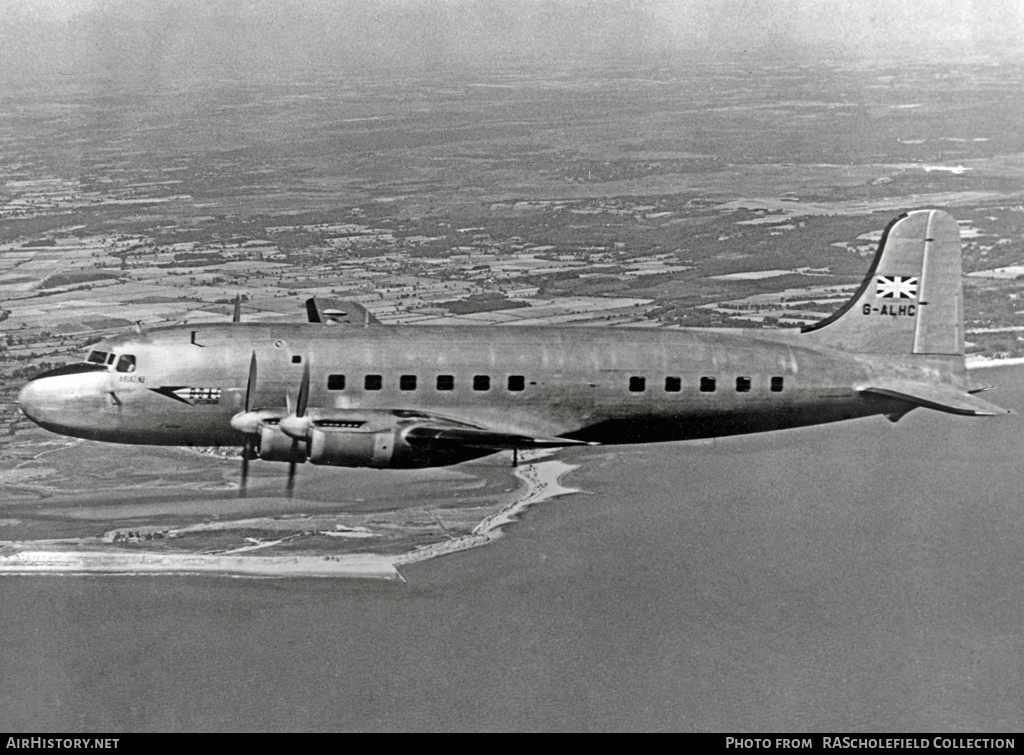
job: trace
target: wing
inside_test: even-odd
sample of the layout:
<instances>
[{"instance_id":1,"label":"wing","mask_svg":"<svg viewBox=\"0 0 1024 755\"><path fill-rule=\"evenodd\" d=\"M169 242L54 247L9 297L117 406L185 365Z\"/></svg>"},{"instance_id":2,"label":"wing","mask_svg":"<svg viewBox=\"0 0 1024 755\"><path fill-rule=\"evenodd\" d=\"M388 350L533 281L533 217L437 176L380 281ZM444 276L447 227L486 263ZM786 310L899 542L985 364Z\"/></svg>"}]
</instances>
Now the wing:
<instances>
[{"instance_id":1,"label":"wing","mask_svg":"<svg viewBox=\"0 0 1024 755\"><path fill-rule=\"evenodd\" d=\"M336 324L351 324L367 326L374 325L381 325L380 321L374 316L362 305L357 302L333 298L313 297L306 301L307 314L309 323Z\"/></svg>"}]
</instances>

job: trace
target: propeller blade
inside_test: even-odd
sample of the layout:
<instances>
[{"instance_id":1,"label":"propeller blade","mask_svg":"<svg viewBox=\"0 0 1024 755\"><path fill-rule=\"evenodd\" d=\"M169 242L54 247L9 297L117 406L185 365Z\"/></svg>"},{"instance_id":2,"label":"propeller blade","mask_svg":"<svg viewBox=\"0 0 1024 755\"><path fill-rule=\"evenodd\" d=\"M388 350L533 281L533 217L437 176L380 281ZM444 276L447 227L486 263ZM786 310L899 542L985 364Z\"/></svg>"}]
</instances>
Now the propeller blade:
<instances>
[{"instance_id":1,"label":"propeller blade","mask_svg":"<svg viewBox=\"0 0 1024 755\"><path fill-rule=\"evenodd\" d=\"M241 476L239 490L239 497L245 498L247 494L247 484L249 468L249 460L252 440L247 438L244 445L242 455L242 461Z\"/></svg>"},{"instance_id":2,"label":"propeller blade","mask_svg":"<svg viewBox=\"0 0 1024 755\"><path fill-rule=\"evenodd\" d=\"M246 389L244 409L247 412L251 411L255 393L257 377L257 359L255 349L252 353Z\"/></svg>"},{"instance_id":3,"label":"propeller blade","mask_svg":"<svg viewBox=\"0 0 1024 755\"><path fill-rule=\"evenodd\" d=\"M295 400L289 390L286 395L288 415L281 419L279 426L282 431L296 441L292 447L292 455L298 454L298 441L308 441L311 427L311 421L307 414L310 391L310 365L308 359L304 365L297 398Z\"/></svg>"},{"instance_id":4,"label":"propeller blade","mask_svg":"<svg viewBox=\"0 0 1024 755\"><path fill-rule=\"evenodd\" d=\"M289 464L288 474L286 486L286 494L288 498L292 498L294 493L295 480L297 464L295 461L290 461ZM293 445L293 449L297 444L297 440Z\"/></svg>"},{"instance_id":5,"label":"propeller blade","mask_svg":"<svg viewBox=\"0 0 1024 755\"><path fill-rule=\"evenodd\" d=\"M240 294L236 294L236 297L234 301L234 304L232 320L233 323L239 323L241 320L241 303Z\"/></svg>"},{"instance_id":6,"label":"propeller blade","mask_svg":"<svg viewBox=\"0 0 1024 755\"><path fill-rule=\"evenodd\" d=\"M279 427L286 434L293 438L291 449L291 460L289 464L286 493L289 498L293 497L294 491L300 443L306 443L306 454L308 454L308 443L309 421L303 421L308 407L310 384L310 365L308 355L304 362L297 399L294 400L290 391L286 391L286 402L288 415L280 421Z\"/></svg>"},{"instance_id":7,"label":"propeller blade","mask_svg":"<svg viewBox=\"0 0 1024 755\"><path fill-rule=\"evenodd\" d=\"M239 497L246 497L250 457L255 449L255 440L251 434L247 434L243 446L241 476L239 490ZM257 359L255 349L252 353L244 401L244 412L247 416L251 412L256 390L257 372ZM231 424L236 425L234 417ZM238 304L236 299L236 312Z\"/></svg>"},{"instance_id":8,"label":"propeller blade","mask_svg":"<svg viewBox=\"0 0 1024 755\"><path fill-rule=\"evenodd\" d=\"M308 403L310 382L310 361L308 355L304 361L303 369L297 403L296 414L299 418L305 415Z\"/></svg>"}]
</instances>

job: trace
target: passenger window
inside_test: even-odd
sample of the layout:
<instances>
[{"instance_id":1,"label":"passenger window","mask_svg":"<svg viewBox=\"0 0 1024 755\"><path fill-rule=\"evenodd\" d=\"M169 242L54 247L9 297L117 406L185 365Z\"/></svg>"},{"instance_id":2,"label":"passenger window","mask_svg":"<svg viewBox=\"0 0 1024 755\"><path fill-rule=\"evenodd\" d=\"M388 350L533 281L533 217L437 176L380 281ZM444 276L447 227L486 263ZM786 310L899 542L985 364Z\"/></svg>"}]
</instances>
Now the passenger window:
<instances>
[{"instance_id":1,"label":"passenger window","mask_svg":"<svg viewBox=\"0 0 1024 755\"><path fill-rule=\"evenodd\" d=\"M382 386L382 376L377 374L365 375L364 386L365 390L381 390Z\"/></svg>"},{"instance_id":2,"label":"passenger window","mask_svg":"<svg viewBox=\"0 0 1024 755\"><path fill-rule=\"evenodd\" d=\"M486 375L476 375L473 379L473 389L476 391L487 391L490 387L490 377Z\"/></svg>"},{"instance_id":3,"label":"passenger window","mask_svg":"<svg viewBox=\"0 0 1024 755\"><path fill-rule=\"evenodd\" d=\"M517 392L525 390L525 380L524 376L518 375L512 375L508 377L508 390Z\"/></svg>"},{"instance_id":4,"label":"passenger window","mask_svg":"<svg viewBox=\"0 0 1024 755\"><path fill-rule=\"evenodd\" d=\"M294 364L301 364L302 360L302 359L301 355L293 355L291 358L291 362Z\"/></svg>"},{"instance_id":5,"label":"passenger window","mask_svg":"<svg viewBox=\"0 0 1024 755\"><path fill-rule=\"evenodd\" d=\"M784 378L780 376L776 376L771 378L770 385L770 390L773 392L779 392L783 391L784 383Z\"/></svg>"},{"instance_id":6,"label":"passenger window","mask_svg":"<svg viewBox=\"0 0 1024 755\"><path fill-rule=\"evenodd\" d=\"M436 386L438 391L450 391L454 389L454 376L450 375L439 375L437 377Z\"/></svg>"},{"instance_id":7,"label":"passenger window","mask_svg":"<svg viewBox=\"0 0 1024 755\"><path fill-rule=\"evenodd\" d=\"M122 355L118 360L116 366L116 371L126 373L134 372L136 368L136 358L132 355Z\"/></svg>"},{"instance_id":8,"label":"passenger window","mask_svg":"<svg viewBox=\"0 0 1024 755\"><path fill-rule=\"evenodd\" d=\"M749 392L751 389L752 382L750 377L737 377L736 382L736 392Z\"/></svg>"},{"instance_id":9,"label":"passenger window","mask_svg":"<svg viewBox=\"0 0 1024 755\"><path fill-rule=\"evenodd\" d=\"M344 390L346 382L345 379L345 375L333 374L328 376L327 385L328 390Z\"/></svg>"},{"instance_id":10,"label":"passenger window","mask_svg":"<svg viewBox=\"0 0 1024 755\"><path fill-rule=\"evenodd\" d=\"M414 375L400 375L399 388L404 391L411 391L416 389L417 385L417 377Z\"/></svg>"},{"instance_id":11,"label":"passenger window","mask_svg":"<svg viewBox=\"0 0 1024 755\"><path fill-rule=\"evenodd\" d=\"M629 390L632 392L641 392L645 391L645 378L638 376L631 376L629 380Z\"/></svg>"},{"instance_id":12,"label":"passenger window","mask_svg":"<svg viewBox=\"0 0 1024 755\"><path fill-rule=\"evenodd\" d=\"M700 386L699 390L702 392L714 392L716 389L716 379L713 377L700 377Z\"/></svg>"},{"instance_id":13,"label":"passenger window","mask_svg":"<svg viewBox=\"0 0 1024 755\"><path fill-rule=\"evenodd\" d=\"M665 392L681 392L681 377L666 377L665 382Z\"/></svg>"}]
</instances>

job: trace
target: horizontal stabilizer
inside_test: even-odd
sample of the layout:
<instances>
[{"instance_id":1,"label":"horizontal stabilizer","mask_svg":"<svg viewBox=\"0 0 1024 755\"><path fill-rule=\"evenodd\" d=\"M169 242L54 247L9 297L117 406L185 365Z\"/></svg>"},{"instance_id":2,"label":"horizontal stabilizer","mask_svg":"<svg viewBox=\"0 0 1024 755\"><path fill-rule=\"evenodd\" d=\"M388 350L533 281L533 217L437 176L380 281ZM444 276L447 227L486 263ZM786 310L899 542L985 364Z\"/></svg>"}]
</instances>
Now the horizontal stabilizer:
<instances>
[{"instance_id":1,"label":"horizontal stabilizer","mask_svg":"<svg viewBox=\"0 0 1024 755\"><path fill-rule=\"evenodd\" d=\"M445 426L415 425L405 432L404 438L410 445L420 447L470 447L500 450L507 449L551 448L592 444L582 441L560 438L538 438L468 427L454 426Z\"/></svg>"},{"instance_id":2,"label":"horizontal stabilizer","mask_svg":"<svg viewBox=\"0 0 1024 755\"><path fill-rule=\"evenodd\" d=\"M309 323L334 324L349 324L366 326L375 325L381 325L380 321L361 304L353 301L332 298L314 297L306 301L307 314Z\"/></svg>"},{"instance_id":3,"label":"horizontal stabilizer","mask_svg":"<svg viewBox=\"0 0 1024 755\"><path fill-rule=\"evenodd\" d=\"M892 380L859 389L859 393L899 399L924 407L950 413L971 416L996 416L1016 413L991 403L951 385L899 380Z\"/></svg>"}]
</instances>

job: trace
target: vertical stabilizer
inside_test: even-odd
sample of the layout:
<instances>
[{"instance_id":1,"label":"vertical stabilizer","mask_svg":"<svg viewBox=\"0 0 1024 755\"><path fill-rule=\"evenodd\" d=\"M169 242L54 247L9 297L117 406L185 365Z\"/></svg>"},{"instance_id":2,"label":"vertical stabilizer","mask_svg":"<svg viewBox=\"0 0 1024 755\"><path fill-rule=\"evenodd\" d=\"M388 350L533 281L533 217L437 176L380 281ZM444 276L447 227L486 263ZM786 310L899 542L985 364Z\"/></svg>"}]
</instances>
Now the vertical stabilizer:
<instances>
[{"instance_id":1,"label":"vertical stabilizer","mask_svg":"<svg viewBox=\"0 0 1024 755\"><path fill-rule=\"evenodd\" d=\"M850 301L830 317L802 331L809 337L824 345L859 353L905 355L963 355L963 303L961 277L962 269L959 228L950 214L937 210L920 210L901 215L887 227L868 275Z\"/></svg>"}]
</instances>

